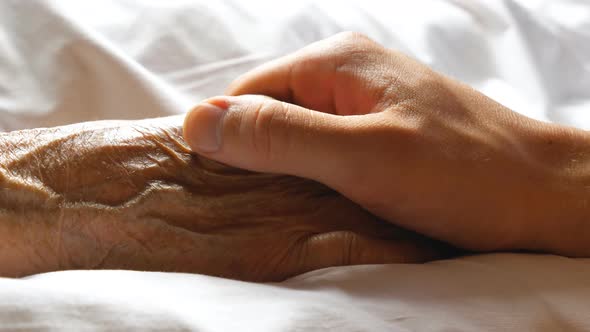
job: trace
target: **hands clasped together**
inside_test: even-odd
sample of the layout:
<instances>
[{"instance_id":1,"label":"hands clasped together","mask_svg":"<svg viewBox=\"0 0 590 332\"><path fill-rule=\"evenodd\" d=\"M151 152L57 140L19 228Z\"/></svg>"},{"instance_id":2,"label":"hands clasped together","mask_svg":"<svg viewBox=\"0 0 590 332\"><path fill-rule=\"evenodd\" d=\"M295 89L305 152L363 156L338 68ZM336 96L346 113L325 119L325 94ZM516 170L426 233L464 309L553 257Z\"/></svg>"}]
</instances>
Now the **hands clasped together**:
<instances>
[{"instance_id":1,"label":"hands clasped together","mask_svg":"<svg viewBox=\"0 0 590 332\"><path fill-rule=\"evenodd\" d=\"M233 82L225 95L205 100L186 115L183 132L179 117L131 122L110 122L10 133L0 137L5 147L0 175L3 233L12 235L2 249L12 246L18 254L0 256L3 275L20 275L69 268L122 268L195 272L248 280L277 280L322 267L370 263L419 262L447 256L450 245L471 251L532 250L574 256L590 256L590 227L588 221L588 136L581 130L538 122L517 114L467 86L435 72L420 63L357 34L345 33L313 44L297 52L254 69ZM26 245L32 241L45 249L37 251ZM19 222L26 208L28 223ZM82 142L82 149L67 149ZM34 162L52 160L42 165Z\"/></svg>"}]
</instances>

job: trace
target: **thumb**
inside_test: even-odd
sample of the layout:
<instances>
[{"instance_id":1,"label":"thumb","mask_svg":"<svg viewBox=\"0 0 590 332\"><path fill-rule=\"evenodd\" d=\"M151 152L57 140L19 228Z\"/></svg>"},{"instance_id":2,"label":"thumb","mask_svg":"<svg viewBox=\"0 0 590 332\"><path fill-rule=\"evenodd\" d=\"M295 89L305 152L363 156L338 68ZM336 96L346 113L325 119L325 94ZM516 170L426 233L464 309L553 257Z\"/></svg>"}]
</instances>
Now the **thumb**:
<instances>
[{"instance_id":1,"label":"thumb","mask_svg":"<svg viewBox=\"0 0 590 332\"><path fill-rule=\"evenodd\" d=\"M206 100L198 105L187 114L184 124L184 137L192 150L211 159L233 166L254 171L289 174L309 178L328 184L337 184L342 177L346 176L352 165L346 165L346 152L354 149L353 134L359 117L348 117L318 112L263 96L246 95L217 97Z\"/></svg>"}]
</instances>

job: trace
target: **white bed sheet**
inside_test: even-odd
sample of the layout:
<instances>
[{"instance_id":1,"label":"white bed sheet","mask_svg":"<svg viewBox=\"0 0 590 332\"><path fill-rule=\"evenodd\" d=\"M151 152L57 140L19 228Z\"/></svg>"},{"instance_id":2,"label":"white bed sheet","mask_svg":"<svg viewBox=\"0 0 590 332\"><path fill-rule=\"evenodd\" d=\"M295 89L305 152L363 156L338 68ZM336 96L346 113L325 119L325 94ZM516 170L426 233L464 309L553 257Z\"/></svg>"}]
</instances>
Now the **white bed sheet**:
<instances>
[{"instance_id":1,"label":"white bed sheet","mask_svg":"<svg viewBox=\"0 0 590 332\"><path fill-rule=\"evenodd\" d=\"M335 2L294 1L290 4L279 1L49 1L5 0L0 2L0 130L11 130L101 119L135 119L181 113L203 97L219 94L235 76L267 60L343 30L362 31L385 45L405 51L433 67L468 83L519 112L538 119L590 129L590 1L580 0L543 1L539 0L448 0ZM18 280L0 279L0 330L11 331L46 330L101 331L137 329L147 331L226 331L230 330L263 331L336 330L345 331L590 331L590 260L543 255L497 254L462 258L419 265L390 265L324 269L279 284L259 285L196 275L121 271L75 271L44 274Z\"/></svg>"}]
</instances>

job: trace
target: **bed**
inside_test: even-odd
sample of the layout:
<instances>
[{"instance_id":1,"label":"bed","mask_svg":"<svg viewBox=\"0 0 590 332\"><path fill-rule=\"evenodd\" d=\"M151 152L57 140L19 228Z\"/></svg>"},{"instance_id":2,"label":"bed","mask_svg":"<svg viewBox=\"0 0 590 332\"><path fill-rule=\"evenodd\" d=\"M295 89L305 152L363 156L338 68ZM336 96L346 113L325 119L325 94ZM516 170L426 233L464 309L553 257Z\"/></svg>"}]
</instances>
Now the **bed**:
<instances>
[{"instance_id":1,"label":"bed","mask_svg":"<svg viewBox=\"0 0 590 332\"><path fill-rule=\"evenodd\" d=\"M0 131L52 126L102 119L140 119L183 113L202 98L222 93L226 85L238 75L266 61L343 30L359 31L387 46L406 52L440 71L468 83L511 108L530 117L590 129L590 2L583 0L509 0L497 1L445 0L336 2L294 1L148 1L28 1L8 0L0 2ZM371 265L322 269L278 283L256 284L192 274L127 271L69 271L41 274L19 279L0 279L0 331L101 331L124 330L159 331L302 331L312 330L365 331L590 331L590 259L575 259L543 254L497 253L436 261L424 264Z\"/></svg>"}]
</instances>

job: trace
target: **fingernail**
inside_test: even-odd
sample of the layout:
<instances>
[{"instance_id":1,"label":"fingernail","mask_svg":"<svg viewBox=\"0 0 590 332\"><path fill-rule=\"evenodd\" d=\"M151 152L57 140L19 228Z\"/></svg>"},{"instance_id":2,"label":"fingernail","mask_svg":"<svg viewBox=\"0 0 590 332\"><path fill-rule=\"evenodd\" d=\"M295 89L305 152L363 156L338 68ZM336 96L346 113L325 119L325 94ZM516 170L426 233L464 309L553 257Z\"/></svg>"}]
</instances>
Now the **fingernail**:
<instances>
[{"instance_id":1,"label":"fingernail","mask_svg":"<svg viewBox=\"0 0 590 332\"><path fill-rule=\"evenodd\" d=\"M218 151L221 147L222 141L222 119L227 107L227 103L222 100L211 100L202 102L190 111L185 118L184 129L184 135L187 142L192 149L196 152L202 152L209 153Z\"/></svg>"}]
</instances>

